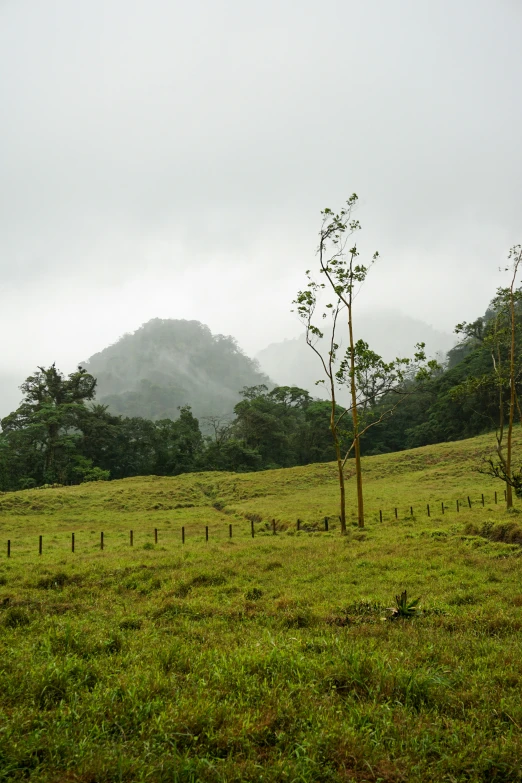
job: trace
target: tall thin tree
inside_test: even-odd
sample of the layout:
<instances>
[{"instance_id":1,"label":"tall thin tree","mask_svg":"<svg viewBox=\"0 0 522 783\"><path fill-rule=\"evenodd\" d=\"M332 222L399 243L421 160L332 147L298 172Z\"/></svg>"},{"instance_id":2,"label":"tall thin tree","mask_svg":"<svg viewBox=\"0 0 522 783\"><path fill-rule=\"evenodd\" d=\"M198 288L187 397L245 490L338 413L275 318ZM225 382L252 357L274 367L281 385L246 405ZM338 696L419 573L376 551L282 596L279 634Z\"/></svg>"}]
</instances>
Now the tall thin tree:
<instances>
[{"instance_id":1,"label":"tall thin tree","mask_svg":"<svg viewBox=\"0 0 522 783\"><path fill-rule=\"evenodd\" d=\"M368 266L356 262L359 255L356 244L347 249L350 237L361 228L359 221L352 218L352 214L358 199L353 193L340 212L335 215L329 208L323 209L318 251L319 271L326 281L318 283L312 276L309 269L306 273L308 281L305 290L299 291L294 302L298 314L305 327L306 341L320 359L326 378L318 382L327 384L331 406L330 427L334 442L339 480L341 531L346 533L346 506L344 468L349 455L354 452L357 495L358 526L364 527L364 499L360 441L365 432L391 415L401 398L387 406L369 423L361 423L360 410L376 406L377 402L393 392L403 394L406 377L420 376L436 368L437 362L426 362L423 343L418 345L414 360L398 358L391 362L386 362L363 341L355 339L354 322L354 301L358 288L365 282L369 269L379 256L375 252ZM324 334L314 321L319 304L319 296L326 291L331 299L324 306L320 320L326 319L329 311L332 319L332 330L327 352L319 350ZM348 331L348 346L342 358L338 361L339 347L338 337L339 315L346 312ZM344 457L341 450L343 430L347 413L351 418L350 445ZM336 389L347 385L351 404L345 409L339 409Z\"/></svg>"}]
</instances>

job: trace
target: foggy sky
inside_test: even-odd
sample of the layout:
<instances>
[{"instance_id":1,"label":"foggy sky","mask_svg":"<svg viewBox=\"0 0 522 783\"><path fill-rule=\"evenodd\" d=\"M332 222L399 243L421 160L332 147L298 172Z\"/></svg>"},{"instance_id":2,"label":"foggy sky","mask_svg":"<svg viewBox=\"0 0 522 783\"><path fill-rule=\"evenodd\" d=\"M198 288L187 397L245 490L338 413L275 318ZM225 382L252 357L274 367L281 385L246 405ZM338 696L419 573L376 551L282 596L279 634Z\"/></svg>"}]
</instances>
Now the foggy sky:
<instances>
[{"instance_id":1,"label":"foggy sky","mask_svg":"<svg viewBox=\"0 0 522 783\"><path fill-rule=\"evenodd\" d=\"M233 334L250 354L277 340L301 333L290 304L314 260L321 208L339 208L352 192L358 192L361 259L379 249L382 261L372 271L359 302L362 309L397 308L449 332L458 321L478 317L504 278L498 271L511 245L522 240L522 113L520 91L522 72L522 6L519 0L383 0L223 2L216 0L91 0L88 4L63 0L0 0L0 156L1 372L28 374L38 365L55 361L65 371L152 317L199 319L216 332Z\"/></svg>"}]
</instances>

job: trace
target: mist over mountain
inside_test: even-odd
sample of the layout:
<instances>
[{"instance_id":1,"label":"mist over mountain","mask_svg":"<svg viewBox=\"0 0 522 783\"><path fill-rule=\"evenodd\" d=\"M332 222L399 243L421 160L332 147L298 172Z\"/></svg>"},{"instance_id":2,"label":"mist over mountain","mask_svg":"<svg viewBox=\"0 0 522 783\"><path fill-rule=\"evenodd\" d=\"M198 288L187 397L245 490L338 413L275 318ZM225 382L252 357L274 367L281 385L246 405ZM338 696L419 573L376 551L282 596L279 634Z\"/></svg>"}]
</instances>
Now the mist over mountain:
<instances>
[{"instance_id":1,"label":"mist over mountain","mask_svg":"<svg viewBox=\"0 0 522 783\"><path fill-rule=\"evenodd\" d=\"M390 309L374 313L364 312L357 314L355 324L355 339L364 339L370 347L388 361L398 356L408 357L413 355L415 343L425 342L427 355L433 357L444 355L456 344L456 338L449 334L435 329L423 321L407 316L396 310ZM280 385L295 385L306 389L316 396L323 396L322 385L316 386L316 381L324 378L319 359L305 343L304 329L300 337L273 343L257 353L256 358L262 370ZM338 328L339 342L342 350L348 343L347 327L342 322ZM325 338L322 342L325 348L331 331L325 321L324 326Z\"/></svg>"},{"instance_id":2,"label":"mist over mountain","mask_svg":"<svg viewBox=\"0 0 522 783\"><path fill-rule=\"evenodd\" d=\"M235 404L241 399L239 392L243 387L264 384L296 385L306 389L316 396L323 396L322 388L314 383L321 378L321 369L317 358L305 343L304 335L272 344L261 350L253 360L244 354L233 337L213 334L208 327L195 320L156 319L149 321L133 333L126 334L117 341L80 364L98 379L97 401L108 405L112 413L153 419L178 418L180 406L190 405L196 417L231 414ZM410 356L415 342L425 342L429 356L449 351L456 342L452 335L436 330L426 323L390 309L377 314L361 313L357 320L357 336L366 340L372 348L388 360L398 355ZM35 368L30 366L25 373L0 372L0 416L4 416L17 408L23 398L19 386ZM340 331L342 345L347 345L347 335Z\"/></svg>"},{"instance_id":3,"label":"mist over mountain","mask_svg":"<svg viewBox=\"0 0 522 783\"><path fill-rule=\"evenodd\" d=\"M210 415L232 414L234 406L241 398L239 392L243 387L261 384L273 385L267 376L260 371L257 362L244 354L233 337L222 335L213 335L208 327L194 320L156 319L146 323L133 333L124 335L115 343L89 358L82 366L98 380L96 401L108 405L112 413L128 416L139 416L153 420L178 418L180 406L190 405L195 416L199 418Z\"/></svg>"}]
</instances>

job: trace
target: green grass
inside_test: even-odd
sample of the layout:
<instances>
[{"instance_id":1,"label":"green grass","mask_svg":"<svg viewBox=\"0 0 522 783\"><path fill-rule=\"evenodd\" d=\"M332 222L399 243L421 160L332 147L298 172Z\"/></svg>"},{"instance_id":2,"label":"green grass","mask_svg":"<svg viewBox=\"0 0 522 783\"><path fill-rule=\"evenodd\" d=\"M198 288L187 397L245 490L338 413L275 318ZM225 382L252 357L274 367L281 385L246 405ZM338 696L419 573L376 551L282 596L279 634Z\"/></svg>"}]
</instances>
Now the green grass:
<instances>
[{"instance_id":1,"label":"green grass","mask_svg":"<svg viewBox=\"0 0 522 783\"><path fill-rule=\"evenodd\" d=\"M202 474L169 478L144 478L76 487L26 491L0 497L0 781L76 781L87 783L122 781L447 781L522 781L522 670L522 516L501 506L502 485L473 471L488 438L365 459L367 526L342 538L334 525L338 503L333 464L245 475ZM396 594L422 599L412 619L390 620ZM331 517L330 532L321 531L323 516ZM76 553L70 551L70 532L76 535ZM99 548L99 531L105 532L105 550ZM38 556L38 536L43 535L43 555ZM277 519L277 535L271 535L271 519ZM154 545L153 528L159 528L159 545ZM298 516L307 530L296 533ZM181 544L181 525L186 529L186 545ZM134 547L129 547L129 529L134 530ZM253 517L257 536L249 535ZM4 546L11 538L10 560Z\"/></svg>"}]
</instances>

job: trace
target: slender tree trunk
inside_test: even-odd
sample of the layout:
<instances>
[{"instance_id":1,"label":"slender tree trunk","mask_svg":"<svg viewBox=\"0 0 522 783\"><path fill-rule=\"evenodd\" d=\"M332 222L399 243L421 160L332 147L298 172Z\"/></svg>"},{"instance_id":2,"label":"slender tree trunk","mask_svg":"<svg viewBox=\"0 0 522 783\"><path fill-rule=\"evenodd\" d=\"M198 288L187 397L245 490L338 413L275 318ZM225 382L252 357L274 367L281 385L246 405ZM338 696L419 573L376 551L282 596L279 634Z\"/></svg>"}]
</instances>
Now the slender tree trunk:
<instances>
[{"instance_id":1,"label":"slender tree trunk","mask_svg":"<svg viewBox=\"0 0 522 783\"><path fill-rule=\"evenodd\" d=\"M509 509L513 507L513 495L511 481L512 443L513 418L514 416L514 385L513 383L510 395L510 402L509 417L506 450L506 473L509 480L506 484L506 507Z\"/></svg>"},{"instance_id":2,"label":"slender tree trunk","mask_svg":"<svg viewBox=\"0 0 522 783\"><path fill-rule=\"evenodd\" d=\"M511 327L510 364L510 395L509 418L507 438L506 470L509 481L511 477L512 451L512 436L515 408L515 325L516 327L513 290L518 263L515 267L515 274L510 289L510 305ZM506 504L508 509L513 507L513 496L511 482L507 483Z\"/></svg>"},{"instance_id":3,"label":"slender tree trunk","mask_svg":"<svg viewBox=\"0 0 522 783\"><path fill-rule=\"evenodd\" d=\"M499 427L497 431L497 454L504 471L504 475L509 476L510 465L507 458L504 455L504 446L503 442L504 434L504 411L503 388L500 386L499 401L499 408L500 414L499 423ZM506 498L507 508L512 507L512 488L508 480L505 481L506 489Z\"/></svg>"},{"instance_id":4,"label":"slender tree trunk","mask_svg":"<svg viewBox=\"0 0 522 783\"><path fill-rule=\"evenodd\" d=\"M334 441L336 456L340 494L340 512L341 534L345 535L347 531L346 520L346 509L345 486L343 467L343 462L340 443L336 412L336 400L332 361L330 353L330 361L329 366L330 374L331 400L331 404L330 427Z\"/></svg>"},{"instance_id":5,"label":"slender tree trunk","mask_svg":"<svg viewBox=\"0 0 522 783\"><path fill-rule=\"evenodd\" d=\"M499 424L496 433L497 444L496 449L497 455L503 471L503 476L509 476L508 467L508 460L504 453L504 433L505 419L504 408L505 404L504 397L504 385L502 371L502 361L500 345L497 340L491 351L491 355L494 371L498 380L499 420ZM512 504L512 489L507 478L505 482L506 490L506 501L508 509ZM498 317L495 326L495 335L497 335Z\"/></svg>"},{"instance_id":6,"label":"slender tree trunk","mask_svg":"<svg viewBox=\"0 0 522 783\"><path fill-rule=\"evenodd\" d=\"M338 435L335 432L334 436L338 474L340 494L340 512L341 534L345 535L347 531L346 520L346 510L345 487L345 483L343 469L343 463Z\"/></svg>"},{"instance_id":7,"label":"slender tree trunk","mask_svg":"<svg viewBox=\"0 0 522 783\"><path fill-rule=\"evenodd\" d=\"M355 360L353 330L352 315L352 298L350 293L348 309L348 318L350 349L350 387L352 407L352 414L356 475L357 495L358 517L358 524L360 528L364 527L364 504L362 480L362 474L360 448L359 428L356 391L355 374Z\"/></svg>"}]
</instances>

